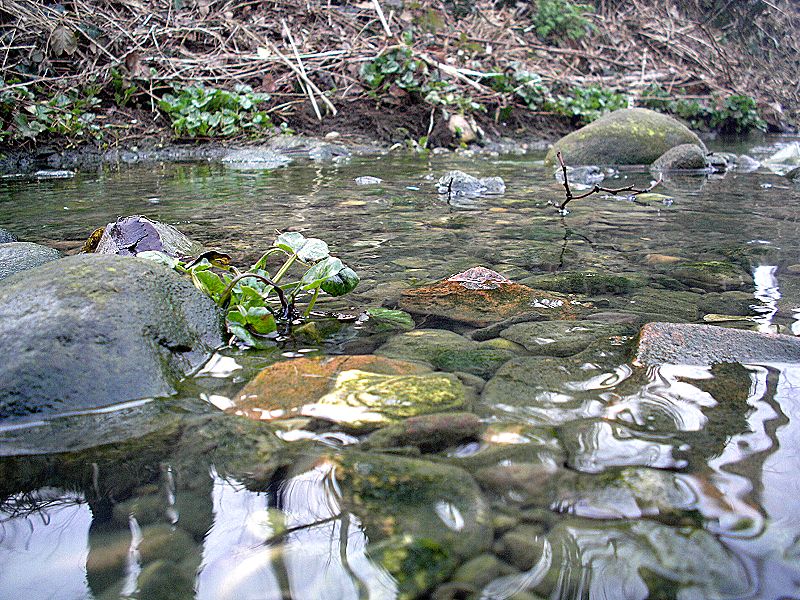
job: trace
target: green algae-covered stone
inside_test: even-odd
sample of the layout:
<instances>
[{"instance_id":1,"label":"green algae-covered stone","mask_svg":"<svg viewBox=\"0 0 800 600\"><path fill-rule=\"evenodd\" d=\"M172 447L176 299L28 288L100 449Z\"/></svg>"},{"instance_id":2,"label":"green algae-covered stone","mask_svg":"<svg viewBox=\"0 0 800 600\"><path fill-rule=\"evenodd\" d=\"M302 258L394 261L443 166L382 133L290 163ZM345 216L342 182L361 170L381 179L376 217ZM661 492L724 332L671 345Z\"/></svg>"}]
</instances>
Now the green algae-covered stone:
<instances>
[{"instance_id":1,"label":"green algae-covered stone","mask_svg":"<svg viewBox=\"0 0 800 600\"><path fill-rule=\"evenodd\" d=\"M695 144L705 151L705 146L698 136L674 118L644 108L634 108L615 111L580 129L571 133L557 141L550 150L545 159L545 165L558 165L556 154L560 150L567 165L573 166L586 165L649 165L671 148L684 144Z\"/></svg>"}]
</instances>

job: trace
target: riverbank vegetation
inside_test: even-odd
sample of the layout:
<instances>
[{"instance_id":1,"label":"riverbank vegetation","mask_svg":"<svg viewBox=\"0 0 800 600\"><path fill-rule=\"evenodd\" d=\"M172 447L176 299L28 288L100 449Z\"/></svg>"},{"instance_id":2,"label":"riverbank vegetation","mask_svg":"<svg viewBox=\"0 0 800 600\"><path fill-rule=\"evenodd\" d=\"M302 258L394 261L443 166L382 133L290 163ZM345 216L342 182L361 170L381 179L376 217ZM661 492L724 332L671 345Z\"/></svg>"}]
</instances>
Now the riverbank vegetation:
<instances>
[{"instance_id":1,"label":"riverbank vegetation","mask_svg":"<svg viewBox=\"0 0 800 600\"><path fill-rule=\"evenodd\" d=\"M0 9L0 36L3 67L0 82L0 144L7 147L29 147L56 139L72 145L88 142L106 147L147 137L168 141L219 139L256 140L283 131L322 134L335 130L387 141L420 140L435 146L457 143L462 132L447 125L451 115L461 115L490 135L543 137L586 123L611 110L635 104L678 116L697 129L740 132L756 129L784 130L798 121L798 94L794 66L800 45L794 33L800 23L800 7L790 0L727 2L716 0L670 2L599 0L583 3L572 0L395 0L290 2L286 0L144 0L122 3L93 0L71 0L60 3L7 0Z\"/></svg>"}]
</instances>

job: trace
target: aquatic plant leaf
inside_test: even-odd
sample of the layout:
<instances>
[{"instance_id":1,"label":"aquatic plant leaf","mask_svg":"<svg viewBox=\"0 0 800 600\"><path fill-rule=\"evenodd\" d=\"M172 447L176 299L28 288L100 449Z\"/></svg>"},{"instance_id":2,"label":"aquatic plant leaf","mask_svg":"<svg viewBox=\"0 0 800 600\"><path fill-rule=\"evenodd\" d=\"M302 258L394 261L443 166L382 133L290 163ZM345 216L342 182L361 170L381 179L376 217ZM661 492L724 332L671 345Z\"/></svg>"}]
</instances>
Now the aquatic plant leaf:
<instances>
[{"instance_id":1,"label":"aquatic plant leaf","mask_svg":"<svg viewBox=\"0 0 800 600\"><path fill-rule=\"evenodd\" d=\"M247 310L246 322L258 334L264 334L271 333L277 329L275 319L271 312L265 307L252 307Z\"/></svg>"},{"instance_id":2,"label":"aquatic plant leaf","mask_svg":"<svg viewBox=\"0 0 800 600\"><path fill-rule=\"evenodd\" d=\"M316 238L308 238L303 246L297 252L297 256L301 261L309 263L314 263L327 258L330 254L328 246L324 241Z\"/></svg>"},{"instance_id":3,"label":"aquatic plant leaf","mask_svg":"<svg viewBox=\"0 0 800 600\"><path fill-rule=\"evenodd\" d=\"M320 287L324 281L331 278L340 272L345 267L339 258L329 256L323 260L317 263L308 270L303 277L300 282L302 289L306 291Z\"/></svg>"},{"instance_id":4,"label":"aquatic plant leaf","mask_svg":"<svg viewBox=\"0 0 800 600\"><path fill-rule=\"evenodd\" d=\"M300 250L306 242L306 238L299 232L287 232L279 235L275 241L274 246L282 249L289 253L294 254Z\"/></svg>"},{"instance_id":5,"label":"aquatic plant leaf","mask_svg":"<svg viewBox=\"0 0 800 600\"><path fill-rule=\"evenodd\" d=\"M216 274L206 269L201 269L195 268L191 270L192 280L195 286L216 301L220 299L222 294L225 290L226 286L220 277Z\"/></svg>"},{"instance_id":6,"label":"aquatic plant leaf","mask_svg":"<svg viewBox=\"0 0 800 600\"><path fill-rule=\"evenodd\" d=\"M353 290L358 284L360 279L356 273L350 268L346 266L332 277L322 282L320 288L331 296L341 296L346 294Z\"/></svg>"}]
</instances>

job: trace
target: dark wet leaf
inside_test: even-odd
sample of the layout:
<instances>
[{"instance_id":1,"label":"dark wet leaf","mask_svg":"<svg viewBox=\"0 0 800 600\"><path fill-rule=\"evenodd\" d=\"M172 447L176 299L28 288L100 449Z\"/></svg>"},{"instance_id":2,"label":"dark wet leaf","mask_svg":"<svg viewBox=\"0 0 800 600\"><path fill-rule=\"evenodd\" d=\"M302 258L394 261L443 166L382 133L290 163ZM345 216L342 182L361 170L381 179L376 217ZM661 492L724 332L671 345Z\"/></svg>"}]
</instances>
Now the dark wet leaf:
<instances>
[{"instance_id":1,"label":"dark wet leaf","mask_svg":"<svg viewBox=\"0 0 800 600\"><path fill-rule=\"evenodd\" d=\"M325 292L332 296L341 296L346 294L353 290L358 284L360 280L358 276L353 270L348 267L344 267L335 275L321 283L320 288Z\"/></svg>"},{"instance_id":2,"label":"dark wet leaf","mask_svg":"<svg viewBox=\"0 0 800 600\"><path fill-rule=\"evenodd\" d=\"M85 242L81 250L82 253L93 253L97 247L98 244L105 230L105 227L96 228Z\"/></svg>"},{"instance_id":3,"label":"dark wet leaf","mask_svg":"<svg viewBox=\"0 0 800 600\"><path fill-rule=\"evenodd\" d=\"M231 265L231 256L225 253L214 250L210 250L205 252L204 252L193 259L186 265L186 268L190 268L204 259L214 266L225 268Z\"/></svg>"}]
</instances>

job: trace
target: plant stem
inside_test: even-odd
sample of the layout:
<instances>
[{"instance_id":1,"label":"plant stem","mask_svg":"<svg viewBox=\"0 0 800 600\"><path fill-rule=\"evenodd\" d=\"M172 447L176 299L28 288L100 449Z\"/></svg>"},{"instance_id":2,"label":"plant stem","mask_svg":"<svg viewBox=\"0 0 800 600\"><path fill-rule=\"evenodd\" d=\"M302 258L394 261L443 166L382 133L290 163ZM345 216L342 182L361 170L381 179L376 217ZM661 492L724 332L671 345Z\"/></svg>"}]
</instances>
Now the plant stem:
<instances>
[{"instance_id":1,"label":"plant stem","mask_svg":"<svg viewBox=\"0 0 800 600\"><path fill-rule=\"evenodd\" d=\"M304 312L304 318L309 316L316 301L319 295L320 288L315 288L312 296L309 302L308 306Z\"/></svg>"},{"instance_id":2,"label":"plant stem","mask_svg":"<svg viewBox=\"0 0 800 600\"><path fill-rule=\"evenodd\" d=\"M278 282L282 278L297 258L297 253L291 255L284 264L276 274L273 281Z\"/></svg>"},{"instance_id":3,"label":"plant stem","mask_svg":"<svg viewBox=\"0 0 800 600\"><path fill-rule=\"evenodd\" d=\"M246 278L254 278L270 285L275 291L280 301L284 311L284 314L287 315L291 312L289 303L286 299L285 295L283 291L276 282L267 277L253 273L246 272L234 278L228 285L223 292L220 298L220 303L223 307L227 302L235 285L240 281Z\"/></svg>"}]
</instances>

